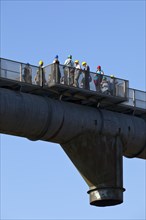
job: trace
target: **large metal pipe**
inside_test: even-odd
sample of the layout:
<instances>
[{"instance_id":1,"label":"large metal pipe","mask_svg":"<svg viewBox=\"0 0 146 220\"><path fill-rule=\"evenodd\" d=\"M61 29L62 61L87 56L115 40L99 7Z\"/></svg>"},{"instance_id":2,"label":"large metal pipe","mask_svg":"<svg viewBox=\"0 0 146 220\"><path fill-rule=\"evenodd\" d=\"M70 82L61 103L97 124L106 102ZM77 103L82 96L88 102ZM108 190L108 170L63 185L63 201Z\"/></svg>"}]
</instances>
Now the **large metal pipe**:
<instances>
[{"instance_id":1,"label":"large metal pipe","mask_svg":"<svg viewBox=\"0 0 146 220\"><path fill-rule=\"evenodd\" d=\"M0 91L0 132L7 134L25 137L34 140L41 140L59 143L77 168L87 183L90 189L88 193L90 194L90 204L100 206L116 205L123 202L123 175L122 156L135 157L146 159L146 120L137 117L108 111L61 101L35 95L23 93L1 88Z\"/></svg>"},{"instance_id":2,"label":"large metal pipe","mask_svg":"<svg viewBox=\"0 0 146 220\"><path fill-rule=\"evenodd\" d=\"M114 137L118 135L121 139L123 146L123 155L127 157L134 157L135 155L139 158L146 159L146 121L143 119L137 117L94 108L85 106L78 105L71 103L55 100L45 97L23 93L1 88L0 91L0 132L7 134L25 137L34 140L42 140L54 142L58 143L63 144L82 134L87 132L106 135L110 135Z\"/></svg>"}]
</instances>

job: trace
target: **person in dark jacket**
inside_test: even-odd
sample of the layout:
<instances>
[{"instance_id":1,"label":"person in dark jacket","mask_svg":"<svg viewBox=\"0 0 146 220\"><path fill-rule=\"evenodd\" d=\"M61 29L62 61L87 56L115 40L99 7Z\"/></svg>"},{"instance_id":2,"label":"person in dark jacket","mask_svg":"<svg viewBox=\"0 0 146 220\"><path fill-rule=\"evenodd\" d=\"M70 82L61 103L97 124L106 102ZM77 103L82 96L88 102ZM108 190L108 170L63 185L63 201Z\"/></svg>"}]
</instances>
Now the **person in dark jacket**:
<instances>
[{"instance_id":1,"label":"person in dark jacket","mask_svg":"<svg viewBox=\"0 0 146 220\"><path fill-rule=\"evenodd\" d=\"M88 64L87 66L87 64L85 61L83 62L82 63L83 68L84 66L83 73L82 85L84 89L90 90L90 83L92 79L91 80L90 72L90 68Z\"/></svg>"},{"instance_id":2,"label":"person in dark jacket","mask_svg":"<svg viewBox=\"0 0 146 220\"><path fill-rule=\"evenodd\" d=\"M55 83L60 83L61 75L60 69L59 66L60 63L58 57L59 59L58 55L56 55L53 61L53 69L52 73L53 71L53 76L55 80Z\"/></svg>"}]
</instances>

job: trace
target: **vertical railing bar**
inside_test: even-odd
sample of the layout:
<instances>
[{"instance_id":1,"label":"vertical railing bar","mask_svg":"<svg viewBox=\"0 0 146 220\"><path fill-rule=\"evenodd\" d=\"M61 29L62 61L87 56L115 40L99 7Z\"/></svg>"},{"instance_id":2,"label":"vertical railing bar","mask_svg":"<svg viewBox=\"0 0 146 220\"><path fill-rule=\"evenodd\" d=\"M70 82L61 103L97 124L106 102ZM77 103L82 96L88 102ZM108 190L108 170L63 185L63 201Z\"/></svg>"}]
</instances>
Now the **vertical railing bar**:
<instances>
[{"instance_id":1,"label":"vertical railing bar","mask_svg":"<svg viewBox=\"0 0 146 220\"><path fill-rule=\"evenodd\" d=\"M136 107L136 101L135 98L136 100L135 93L135 89L133 89L133 106Z\"/></svg>"},{"instance_id":2,"label":"vertical railing bar","mask_svg":"<svg viewBox=\"0 0 146 220\"><path fill-rule=\"evenodd\" d=\"M20 63L20 83L22 80L22 63Z\"/></svg>"}]
</instances>

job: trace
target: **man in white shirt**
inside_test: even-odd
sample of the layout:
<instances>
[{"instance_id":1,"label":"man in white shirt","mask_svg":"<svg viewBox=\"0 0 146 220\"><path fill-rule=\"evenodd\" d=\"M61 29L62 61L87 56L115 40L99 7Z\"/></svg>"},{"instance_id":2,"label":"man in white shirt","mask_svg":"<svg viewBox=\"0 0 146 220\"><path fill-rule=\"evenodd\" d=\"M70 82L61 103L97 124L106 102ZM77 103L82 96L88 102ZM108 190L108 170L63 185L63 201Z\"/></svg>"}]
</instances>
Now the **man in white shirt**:
<instances>
[{"instance_id":1,"label":"man in white shirt","mask_svg":"<svg viewBox=\"0 0 146 220\"><path fill-rule=\"evenodd\" d=\"M79 83L78 82L81 72L81 67L79 63L79 60L75 60L74 64L75 62L75 69L76 67L74 74L74 84L72 84L76 87L79 87Z\"/></svg>"},{"instance_id":2,"label":"man in white shirt","mask_svg":"<svg viewBox=\"0 0 146 220\"><path fill-rule=\"evenodd\" d=\"M71 85L73 85L74 79L74 62L72 60L72 55L69 55L67 59L65 60L64 65L68 67L64 67L64 84Z\"/></svg>"}]
</instances>

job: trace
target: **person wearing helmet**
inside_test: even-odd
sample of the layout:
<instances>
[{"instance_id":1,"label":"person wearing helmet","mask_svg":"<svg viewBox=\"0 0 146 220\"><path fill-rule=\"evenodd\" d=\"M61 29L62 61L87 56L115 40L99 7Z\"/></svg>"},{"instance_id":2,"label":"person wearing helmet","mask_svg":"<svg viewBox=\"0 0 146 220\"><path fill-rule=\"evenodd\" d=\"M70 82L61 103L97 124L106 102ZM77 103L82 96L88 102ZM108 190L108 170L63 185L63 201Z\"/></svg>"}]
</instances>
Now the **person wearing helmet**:
<instances>
[{"instance_id":1,"label":"person wearing helmet","mask_svg":"<svg viewBox=\"0 0 146 220\"><path fill-rule=\"evenodd\" d=\"M60 56L56 55L53 61L53 63L55 63L60 64L59 59L58 61L59 57Z\"/></svg>"},{"instance_id":2,"label":"person wearing helmet","mask_svg":"<svg viewBox=\"0 0 146 220\"><path fill-rule=\"evenodd\" d=\"M118 82L114 75L110 75L109 86L109 90L111 95L115 95L116 93L116 85Z\"/></svg>"},{"instance_id":3,"label":"person wearing helmet","mask_svg":"<svg viewBox=\"0 0 146 220\"><path fill-rule=\"evenodd\" d=\"M23 81L27 83L32 83L32 70L29 63L27 63L24 68L24 74L22 76Z\"/></svg>"},{"instance_id":4,"label":"person wearing helmet","mask_svg":"<svg viewBox=\"0 0 146 220\"><path fill-rule=\"evenodd\" d=\"M101 66L97 66L97 69L95 74L94 75L94 84L97 92L100 92L100 87L102 80L102 78L104 74L103 70L101 70Z\"/></svg>"},{"instance_id":5,"label":"person wearing helmet","mask_svg":"<svg viewBox=\"0 0 146 220\"><path fill-rule=\"evenodd\" d=\"M79 60L75 60L74 62L75 64L79 64Z\"/></svg>"},{"instance_id":6,"label":"person wearing helmet","mask_svg":"<svg viewBox=\"0 0 146 220\"><path fill-rule=\"evenodd\" d=\"M73 85L74 81L74 62L72 60L72 55L68 55L68 56L64 63L64 83L68 85Z\"/></svg>"},{"instance_id":7,"label":"person wearing helmet","mask_svg":"<svg viewBox=\"0 0 146 220\"><path fill-rule=\"evenodd\" d=\"M72 84L76 87L79 87L79 85L78 81L81 74L81 67L79 63L79 60L75 60L74 63L75 63L75 67L74 78L74 84Z\"/></svg>"},{"instance_id":8,"label":"person wearing helmet","mask_svg":"<svg viewBox=\"0 0 146 220\"><path fill-rule=\"evenodd\" d=\"M90 68L88 64L87 66L87 64L84 60L82 63L83 68L84 67L83 71L83 75L82 82L81 81L82 88L90 90L90 83L92 80L91 76L90 75Z\"/></svg>"},{"instance_id":9,"label":"person wearing helmet","mask_svg":"<svg viewBox=\"0 0 146 220\"><path fill-rule=\"evenodd\" d=\"M109 89L109 83L106 76L103 76L101 84L101 92L107 95L109 95L110 94Z\"/></svg>"},{"instance_id":10,"label":"person wearing helmet","mask_svg":"<svg viewBox=\"0 0 146 220\"><path fill-rule=\"evenodd\" d=\"M72 55L68 55L68 56L64 63L65 66L73 67L74 66L74 62L72 60Z\"/></svg>"},{"instance_id":11,"label":"person wearing helmet","mask_svg":"<svg viewBox=\"0 0 146 220\"><path fill-rule=\"evenodd\" d=\"M45 71L44 73L43 64L44 64L42 60L41 61L40 59L38 68L36 74L34 81L35 80L36 85L42 86L46 84Z\"/></svg>"},{"instance_id":12,"label":"person wearing helmet","mask_svg":"<svg viewBox=\"0 0 146 220\"><path fill-rule=\"evenodd\" d=\"M39 66L42 67L43 67L43 61L41 59L39 62Z\"/></svg>"},{"instance_id":13,"label":"person wearing helmet","mask_svg":"<svg viewBox=\"0 0 146 220\"><path fill-rule=\"evenodd\" d=\"M97 73L103 75L104 75L104 73L102 69L101 71L101 66L97 66L96 74Z\"/></svg>"},{"instance_id":14,"label":"person wearing helmet","mask_svg":"<svg viewBox=\"0 0 146 220\"><path fill-rule=\"evenodd\" d=\"M60 56L56 55L53 61L52 69L51 73L52 71L54 81L56 82L54 83L60 83L61 74L59 66L60 62L59 61L59 57Z\"/></svg>"}]
</instances>

